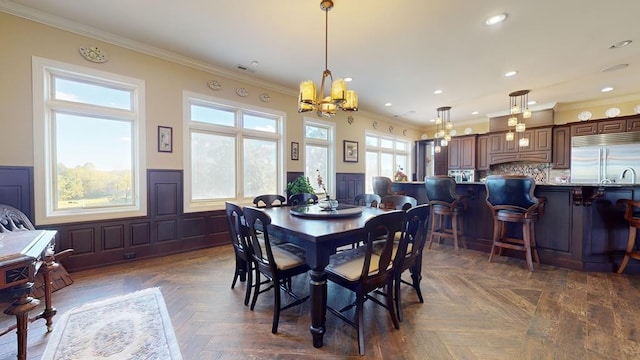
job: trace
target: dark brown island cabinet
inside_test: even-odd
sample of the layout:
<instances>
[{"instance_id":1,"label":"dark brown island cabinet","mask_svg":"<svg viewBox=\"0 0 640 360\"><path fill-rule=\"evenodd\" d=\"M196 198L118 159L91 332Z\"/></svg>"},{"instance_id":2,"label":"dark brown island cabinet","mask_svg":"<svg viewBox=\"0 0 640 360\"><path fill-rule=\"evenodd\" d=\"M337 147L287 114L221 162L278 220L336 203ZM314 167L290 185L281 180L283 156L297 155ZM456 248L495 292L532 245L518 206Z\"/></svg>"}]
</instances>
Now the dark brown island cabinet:
<instances>
[{"instance_id":1,"label":"dark brown island cabinet","mask_svg":"<svg viewBox=\"0 0 640 360\"><path fill-rule=\"evenodd\" d=\"M566 268L584 271L611 272L616 271L624 256L630 228L623 217L625 208L616 206L617 199L629 199L640 200L640 184L632 185L593 185L589 186L568 184L557 185L551 184L536 184L535 196L546 198L544 214L535 225L537 247L540 255L541 263ZM493 218L485 201L486 189L484 183L458 183L455 191L468 196L468 207L464 217L464 230L469 248L486 252L490 251L493 233ZM417 198L419 203L427 202L425 186L422 182L393 183L393 190L402 191ZM631 261L624 273L640 273L640 261ZM521 252L510 252L506 248L504 255L525 258ZM513 227L508 230L517 237L521 236L519 227Z\"/></svg>"}]
</instances>

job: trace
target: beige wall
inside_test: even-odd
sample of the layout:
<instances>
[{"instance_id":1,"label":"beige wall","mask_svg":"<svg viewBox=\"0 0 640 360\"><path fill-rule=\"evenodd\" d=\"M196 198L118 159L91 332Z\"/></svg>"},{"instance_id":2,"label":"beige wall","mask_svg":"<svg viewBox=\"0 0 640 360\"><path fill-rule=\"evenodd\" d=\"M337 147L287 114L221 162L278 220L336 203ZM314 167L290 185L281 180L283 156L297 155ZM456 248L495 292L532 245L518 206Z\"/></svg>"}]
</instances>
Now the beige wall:
<instances>
[{"instance_id":1,"label":"beige wall","mask_svg":"<svg viewBox=\"0 0 640 360\"><path fill-rule=\"evenodd\" d=\"M165 60L156 57L0 12L0 62L2 66L0 82L0 166L33 166L31 58L35 56L128 76L144 80L146 88L147 152L147 167L155 169L183 169L182 138L182 91L185 90L255 106L266 107L286 113L286 171L303 171L304 150L301 146L300 162L290 160L289 150L291 141L302 144L302 116L317 118L315 113L298 114L294 88L288 93L254 85L207 71ZM421 131L413 126L362 112L350 113L342 112L332 118L322 118L336 123L337 132L336 151L336 168L338 172L365 173L364 150L364 134L366 130L403 137L412 142L420 137ZM174 153L158 153L156 141L158 125L174 127ZM105 63L97 64L82 59L78 49L82 46L97 46L105 50L111 58ZM345 139L360 142L359 163L342 163L342 146ZM223 85L221 90L213 91L207 87L207 80L216 79ZM246 97L239 97L234 90L238 87L245 87L250 94ZM258 95L268 93L271 99L269 103L260 102ZM352 125L346 120L349 115L353 116ZM374 121L378 123L377 130L373 128ZM320 68L317 73L319 82L321 74Z\"/></svg>"}]
</instances>

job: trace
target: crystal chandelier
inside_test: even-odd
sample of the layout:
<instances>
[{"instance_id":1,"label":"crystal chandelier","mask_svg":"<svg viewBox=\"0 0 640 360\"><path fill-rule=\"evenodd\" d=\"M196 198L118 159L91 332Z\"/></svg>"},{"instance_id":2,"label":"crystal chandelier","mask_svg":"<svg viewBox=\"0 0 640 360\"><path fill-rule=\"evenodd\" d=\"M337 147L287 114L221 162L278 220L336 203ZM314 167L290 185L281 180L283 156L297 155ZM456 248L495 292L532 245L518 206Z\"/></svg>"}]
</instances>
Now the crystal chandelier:
<instances>
[{"instance_id":1,"label":"crystal chandelier","mask_svg":"<svg viewBox=\"0 0 640 360\"><path fill-rule=\"evenodd\" d=\"M332 0L324 0L320 2L320 7L325 13L325 70L323 71L319 94L317 94L316 85L312 80L302 81L300 85L298 108L299 113L311 111L315 110L319 116L323 115L328 117L335 115L338 109L345 111L358 111L358 100L357 93L352 90L347 90L345 80L340 77L334 81L331 72L328 68L328 12L333 8L334 4ZM325 97L324 93L325 87L325 82L328 77L331 83L329 94Z\"/></svg>"},{"instance_id":2,"label":"crystal chandelier","mask_svg":"<svg viewBox=\"0 0 640 360\"><path fill-rule=\"evenodd\" d=\"M532 114L528 107L528 94L531 90L518 90L520 91L515 91L509 94L510 117L508 118L507 125L510 127L514 127L516 133L521 133L526 130L526 126L524 119L530 118ZM519 140L519 146L524 147L529 146L529 138L521 137ZM506 135L506 141L512 141L515 139L515 135L510 128Z\"/></svg>"},{"instance_id":3,"label":"crystal chandelier","mask_svg":"<svg viewBox=\"0 0 640 360\"><path fill-rule=\"evenodd\" d=\"M447 146L451 138L450 132L453 127L452 123L450 119L450 106L446 106L437 108L437 117L435 121L436 124L435 143L434 151L437 153L441 153L441 147Z\"/></svg>"}]
</instances>

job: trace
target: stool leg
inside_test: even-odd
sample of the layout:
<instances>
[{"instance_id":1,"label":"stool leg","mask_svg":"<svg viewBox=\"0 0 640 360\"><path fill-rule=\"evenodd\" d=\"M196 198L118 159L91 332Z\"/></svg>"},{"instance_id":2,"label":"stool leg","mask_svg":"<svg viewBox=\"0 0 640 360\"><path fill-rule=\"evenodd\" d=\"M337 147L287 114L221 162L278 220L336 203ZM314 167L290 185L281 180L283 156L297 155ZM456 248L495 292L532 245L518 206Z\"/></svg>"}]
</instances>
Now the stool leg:
<instances>
[{"instance_id":1,"label":"stool leg","mask_svg":"<svg viewBox=\"0 0 640 360\"><path fill-rule=\"evenodd\" d=\"M628 263L630 257L635 245L636 236L637 230L635 227L631 226L629 228L629 235L627 247L625 255L623 260L617 272L619 274L621 274L624 270Z\"/></svg>"},{"instance_id":2,"label":"stool leg","mask_svg":"<svg viewBox=\"0 0 640 360\"><path fill-rule=\"evenodd\" d=\"M459 236L461 240L462 245L464 249L467 249L467 246L464 234L464 222L463 217L458 217L458 222Z\"/></svg>"},{"instance_id":3,"label":"stool leg","mask_svg":"<svg viewBox=\"0 0 640 360\"><path fill-rule=\"evenodd\" d=\"M497 241L503 242L507 242L506 239L506 233L507 227L506 222L501 221L500 224L500 231L499 240ZM501 246L499 246L498 251L498 255L501 256L503 255L503 249L505 249Z\"/></svg>"},{"instance_id":4,"label":"stool leg","mask_svg":"<svg viewBox=\"0 0 640 360\"><path fill-rule=\"evenodd\" d=\"M494 217L494 229L493 240L489 258L489 262L492 262L493 257L495 252L496 242L498 241L501 230L500 228L501 226L499 221Z\"/></svg>"},{"instance_id":5,"label":"stool leg","mask_svg":"<svg viewBox=\"0 0 640 360\"><path fill-rule=\"evenodd\" d=\"M451 223L452 221L452 231L454 243L454 250L457 251L459 250L458 243L458 217L455 213L450 217L452 218Z\"/></svg>"},{"instance_id":6,"label":"stool leg","mask_svg":"<svg viewBox=\"0 0 640 360\"><path fill-rule=\"evenodd\" d=\"M526 221L523 225L523 240L526 253L526 259L529 270L529 271L534 272L532 257L531 244L530 240L531 232L531 223Z\"/></svg>"},{"instance_id":7,"label":"stool leg","mask_svg":"<svg viewBox=\"0 0 640 360\"><path fill-rule=\"evenodd\" d=\"M429 238L429 242L427 248L430 249L431 249L432 244L435 232L436 232L436 226L437 218L436 214L435 214L432 209L431 214L431 232Z\"/></svg>"},{"instance_id":8,"label":"stool leg","mask_svg":"<svg viewBox=\"0 0 640 360\"><path fill-rule=\"evenodd\" d=\"M536 263L540 264L539 253L538 255L537 247L535 239L535 223L532 221L530 225L531 234L530 238L532 251L534 260Z\"/></svg>"}]
</instances>

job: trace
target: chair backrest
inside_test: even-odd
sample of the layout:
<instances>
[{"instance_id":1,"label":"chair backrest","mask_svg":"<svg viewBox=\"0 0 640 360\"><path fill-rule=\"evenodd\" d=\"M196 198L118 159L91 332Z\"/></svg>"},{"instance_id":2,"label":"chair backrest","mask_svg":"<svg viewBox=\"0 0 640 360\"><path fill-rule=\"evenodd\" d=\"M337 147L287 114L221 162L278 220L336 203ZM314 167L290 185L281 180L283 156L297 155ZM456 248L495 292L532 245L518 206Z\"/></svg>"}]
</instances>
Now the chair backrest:
<instances>
[{"instance_id":1,"label":"chair backrest","mask_svg":"<svg viewBox=\"0 0 640 360\"><path fill-rule=\"evenodd\" d=\"M6 232L19 231L24 231L35 230L35 228L31 222L26 215L19 210L15 208L8 205L0 204L0 233Z\"/></svg>"},{"instance_id":2,"label":"chair backrest","mask_svg":"<svg viewBox=\"0 0 640 360\"><path fill-rule=\"evenodd\" d=\"M298 193L300 194L295 194L290 196L288 200L288 204L293 206L298 205L303 205L307 204L312 203L314 204L318 202L318 198L317 195L309 193Z\"/></svg>"},{"instance_id":3,"label":"chair backrest","mask_svg":"<svg viewBox=\"0 0 640 360\"><path fill-rule=\"evenodd\" d=\"M237 204L227 201L225 204L225 210L229 228L230 238L237 255L238 255L245 260L249 260L248 246L247 241L248 233L248 229L245 223L243 211Z\"/></svg>"},{"instance_id":4,"label":"chair backrest","mask_svg":"<svg viewBox=\"0 0 640 360\"><path fill-rule=\"evenodd\" d=\"M487 177L485 184L487 193L486 198L486 202L490 207L501 206L513 206L524 209L528 209L539 204L539 200L534 196L535 185L535 181L533 177L520 175L492 175Z\"/></svg>"},{"instance_id":5,"label":"chair backrest","mask_svg":"<svg viewBox=\"0 0 640 360\"><path fill-rule=\"evenodd\" d=\"M245 221L248 228L249 235L248 240L248 246L250 250L250 255L262 273L271 274L276 274L277 268L273 255L269 235L269 226L271 223L271 217L261 209L250 207L244 207L244 215Z\"/></svg>"},{"instance_id":6,"label":"chair backrest","mask_svg":"<svg viewBox=\"0 0 640 360\"><path fill-rule=\"evenodd\" d=\"M409 268L414 266L415 262L419 261L427 239L428 227L428 221L430 213L430 204L423 204L407 209L403 235L398 245L396 257L394 260L394 267L401 272Z\"/></svg>"},{"instance_id":7,"label":"chair backrest","mask_svg":"<svg viewBox=\"0 0 640 360\"><path fill-rule=\"evenodd\" d=\"M276 206L283 206L286 200L284 196L277 194L265 194L257 196L253 199L253 204L257 207L270 208Z\"/></svg>"},{"instance_id":8,"label":"chair backrest","mask_svg":"<svg viewBox=\"0 0 640 360\"><path fill-rule=\"evenodd\" d=\"M381 197L379 195L375 194L363 193L365 194L359 194L354 197L354 204L358 206L372 207L374 208L379 207L381 201Z\"/></svg>"},{"instance_id":9,"label":"chair backrest","mask_svg":"<svg viewBox=\"0 0 640 360\"><path fill-rule=\"evenodd\" d=\"M450 204L458 200L460 196L455 192L456 183L454 178L449 176L440 175L436 176L429 176L425 177L425 186L427 198L430 202L437 202Z\"/></svg>"},{"instance_id":10,"label":"chair backrest","mask_svg":"<svg viewBox=\"0 0 640 360\"><path fill-rule=\"evenodd\" d=\"M366 246L365 259L361 273L360 279L362 283L362 287L367 292L387 284L394 270L392 265L393 261L393 247L396 234L401 233L406 215L405 211L399 210L393 210L375 216L366 221L364 228L365 232ZM373 257L373 243L379 244L380 240L384 240L384 246L378 257ZM373 273L370 272L371 266L371 261L378 261L377 267L378 271Z\"/></svg>"},{"instance_id":11,"label":"chair backrest","mask_svg":"<svg viewBox=\"0 0 640 360\"><path fill-rule=\"evenodd\" d=\"M417 205L417 200L411 196L405 195L387 195L382 197L380 203L379 207L386 209L407 210Z\"/></svg>"},{"instance_id":12,"label":"chair backrest","mask_svg":"<svg viewBox=\"0 0 640 360\"><path fill-rule=\"evenodd\" d=\"M382 176L373 176L373 192L381 197L388 195L393 194L392 187L392 182L390 178Z\"/></svg>"}]
</instances>

